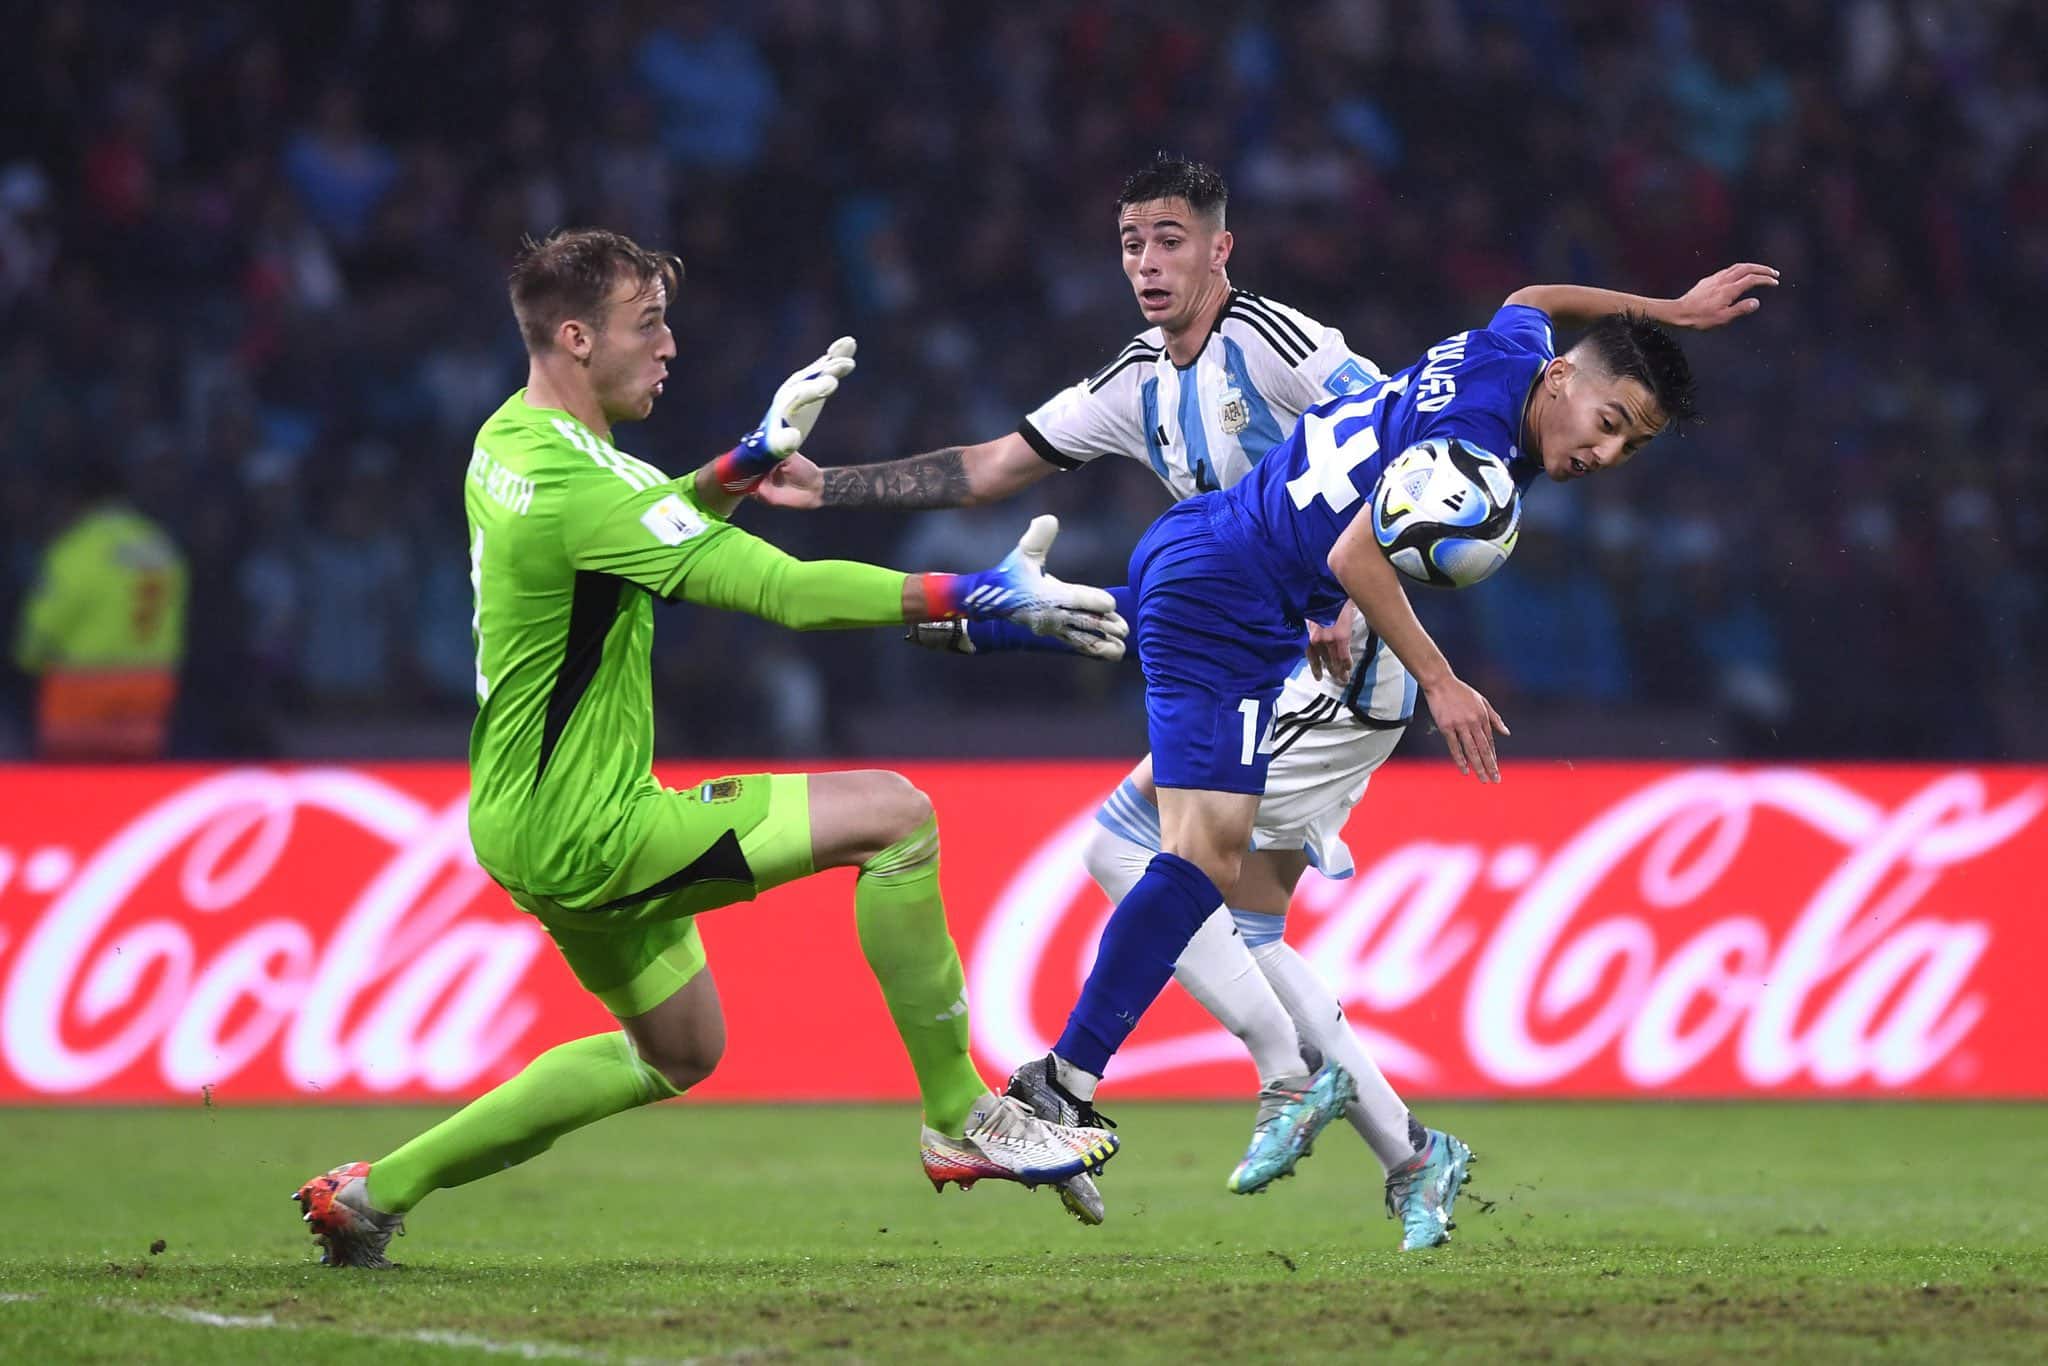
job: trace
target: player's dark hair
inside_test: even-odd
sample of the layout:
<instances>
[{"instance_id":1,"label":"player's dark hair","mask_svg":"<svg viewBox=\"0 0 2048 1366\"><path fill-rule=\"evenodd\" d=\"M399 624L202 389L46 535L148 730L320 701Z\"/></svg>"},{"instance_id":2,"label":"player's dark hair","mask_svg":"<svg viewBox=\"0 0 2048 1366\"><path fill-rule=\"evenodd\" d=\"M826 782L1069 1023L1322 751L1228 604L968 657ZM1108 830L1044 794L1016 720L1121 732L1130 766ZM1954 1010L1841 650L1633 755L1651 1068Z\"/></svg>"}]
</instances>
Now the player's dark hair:
<instances>
[{"instance_id":1,"label":"player's dark hair","mask_svg":"<svg viewBox=\"0 0 2048 1366\"><path fill-rule=\"evenodd\" d=\"M1152 161L1125 180L1117 201L1119 211L1132 204L1170 198L1183 198L1195 214L1211 220L1219 227L1223 225L1228 195L1227 187L1220 173L1206 164L1162 151L1157 153Z\"/></svg>"},{"instance_id":2,"label":"player's dark hair","mask_svg":"<svg viewBox=\"0 0 2048 1366\"><path fill-rule=\"evenodd\" d=\"M1636 380L1649 391L1666 420L1666 430L1675 432L1698 419L1693 375L1688 361L1677 340L1660 325L1641 313L1627 312L1607 315L1594 322L1573 349L1588 348L1595 364L1611 376Z\"/></svg>"},{"instance_id":3,"label":"player's dark hair","mask_svg":"<svg viewBox=\"0 0 2048 1366\"><path fill-rule=\"evenodd\" d=\"M576 319L601 332L604 320L604 302L623 277L634 280L643 294L660 282L673 300L684 274L680 258L668 253L650 252L622 234L602 229L557 230L543 240L525 238L508 280L510 301L528 351L537 353L553 345L556 332L564 321Z\"/></svg>"}]
</instances>

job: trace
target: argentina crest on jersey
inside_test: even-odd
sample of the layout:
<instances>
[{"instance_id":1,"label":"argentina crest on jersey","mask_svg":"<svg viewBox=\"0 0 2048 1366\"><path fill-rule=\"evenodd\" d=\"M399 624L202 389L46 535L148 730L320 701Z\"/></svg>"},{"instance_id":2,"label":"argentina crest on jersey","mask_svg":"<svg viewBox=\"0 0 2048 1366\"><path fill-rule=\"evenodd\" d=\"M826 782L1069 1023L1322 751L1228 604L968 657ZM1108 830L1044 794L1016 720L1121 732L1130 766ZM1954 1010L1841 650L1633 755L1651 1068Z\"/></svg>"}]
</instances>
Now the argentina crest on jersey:
<instances>
[{"instance_id":1,"label":"argentina crest on jersey","mask_svg":"<svg viewBox=\"0 0 2048 1366\"><path fill-rule=\"evenodd\" d=\"M1234 386L1227 386L1221 393L1218 405L1218 425L1223 434L1234 437L1243 433L1250 423L1250 408L1243 393Z\"/></svg>"}]
</instances>

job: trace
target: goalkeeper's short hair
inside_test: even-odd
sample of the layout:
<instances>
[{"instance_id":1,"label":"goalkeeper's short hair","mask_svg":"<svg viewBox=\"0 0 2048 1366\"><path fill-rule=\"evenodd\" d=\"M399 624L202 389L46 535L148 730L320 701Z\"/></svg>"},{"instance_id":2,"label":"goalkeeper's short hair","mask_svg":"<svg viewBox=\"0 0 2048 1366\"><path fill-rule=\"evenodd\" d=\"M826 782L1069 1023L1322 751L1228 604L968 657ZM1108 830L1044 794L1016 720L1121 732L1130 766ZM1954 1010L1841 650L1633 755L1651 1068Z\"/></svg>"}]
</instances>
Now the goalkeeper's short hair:
<instances>
[{"instance_id":1,"label":"goalkeeper's short hair","mask_svg":"<svg viewBox=\"0 0 2048 1366\"><path fill-rule=\"evenodd\" d=\"M507 281L512 308L529 352L537 353L553 345L555 334L563 322L576 319L601 332L606 298L623 277L637 281L640 294L651 292L657 282L664 286L672 303L683 277L683 263L673 254L648 251L627 236L603 228L561 229L541 240L526 237Z\"/></svg>"}]
</instances>

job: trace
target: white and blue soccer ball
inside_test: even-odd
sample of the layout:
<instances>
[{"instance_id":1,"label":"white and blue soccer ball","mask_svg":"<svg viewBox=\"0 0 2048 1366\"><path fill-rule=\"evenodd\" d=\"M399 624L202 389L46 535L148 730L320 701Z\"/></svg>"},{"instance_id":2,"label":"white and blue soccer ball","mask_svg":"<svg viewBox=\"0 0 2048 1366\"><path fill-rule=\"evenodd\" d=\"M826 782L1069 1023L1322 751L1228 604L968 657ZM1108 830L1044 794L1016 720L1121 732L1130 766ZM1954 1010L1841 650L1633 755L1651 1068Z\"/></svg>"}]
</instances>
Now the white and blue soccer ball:
<instances>
[{"instance_id":1,"label":"white and blue soccer ball","mask_svg":"<svg viewBox=\"0 0 2048 1366\"><path fill-rule=\"evenodd\" d=\"M1504 564L1517 542L1520 513L1519 493L1504 462L1490 452L1457 438L1435 438L1416 444L1401 453L1385 468L1372 504L1373 530L1380 546L1396 569L1410 579L1436 587L1464 588L1485 580Z\"/></svg>"}]
</instances>

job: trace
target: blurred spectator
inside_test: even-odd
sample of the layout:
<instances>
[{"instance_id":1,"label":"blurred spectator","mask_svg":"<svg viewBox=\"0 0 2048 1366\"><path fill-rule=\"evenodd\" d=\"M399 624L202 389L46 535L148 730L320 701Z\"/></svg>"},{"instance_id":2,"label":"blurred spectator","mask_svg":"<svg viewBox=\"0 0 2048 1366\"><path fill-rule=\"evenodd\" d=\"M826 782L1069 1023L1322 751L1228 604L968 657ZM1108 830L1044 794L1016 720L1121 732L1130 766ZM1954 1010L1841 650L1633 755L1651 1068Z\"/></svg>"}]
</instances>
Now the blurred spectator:
<instances>
[{"instance_id":1,"label":"blurred spectator","mask_svg":"<svg viewBox=\"0 0 2048 1366\"><path fill-rule=\"evenodd\" d=\"M699 0L687 0L664 10L671 20L654 28L642 41L635 56L635 67L660 107L667 146L680 163L736 169L755 159L764 128L776 105L775 80L749 35L722 20L715 5Z\"/></svg>"},{"instance_id":2,"label":"blurred spectator","mask_svg":"<svg viewBox=\"0 0 2048 1366\"><path fill-rule=\"evenodd\" d=\"M410 644L406 623L417 610L418 583L411 575L407 548L391 516L389 450L368 446L352 451L344 469L321 489L326 515L301 542L302 581L314 596L298 634L297 677L315 703L344 712L381 709L408 679Z\"/></svg>"},{"instance_id":3,"label":"blurred spectator","mask_svg":"<svg viewBox=\"0 0 2048 1366\"><path fill-rule=\"evenodd\" d=\"M1680 118L1682 142L1690 155L1728 177L1740 176L1749 165L1759 140L1791 115L1791 94L1784 74L1766 60L1764 39L1751 22L1743 18L1725 19L1716 15L1703 26L1701 51L1676 67L1668 94Z\"/></svg>"},{"instance_id":4,"label":"blurred spectator","mask_svg":"<svg viewBox=\"0 0 2048 1366\"><path fill-rule=\"evenodd\" d=\"M1481 669L1506 681L1505 695L1580 706L1611 704L1628 695L1629 669L1615 597L1581 549L1581 537L1567 532L1558 513L1530 517L1530 509L1560 504L1557 490L1542 490L1525 505L1524 527L1513 561L1514 573L1500 575L1486 586L1493 591L1472 598L1480 630Z\"/></svg>"},{"instance_id":5,"label":"blurred spectator","mask_svg":"<svg viewBox=\"0 0 2048 1366\"><path fill-rule=\"evenodd\" d=\"M157 758L164 753L185 641L187 570L182 554L164 531L125 501L117 472L101 459L80 459L61 477L52 509L57 530L42 558L38 577L21 610L14 643L14 664L38 679L35 736L38 756L59 761Z\"/></svg>"},{"instance_id":6,"label":"blurred spectator","mask_svg":"<svg viewBox=\"0 0 2048 1366\"><path fill-rule=\"evenodd\" d=\"M37 165L17 161L0 169L0 310L21 296L42 289L56 255L58 240L51 214L51 193L47 179Z\"/></svg>"},{"instance_id":7,"label":"blurred spectator","mask_svg":"<svg viewBox=\"0 0 2048 1366\"><path fill-rule=\"evenodd\" d=\"M331 84L320 97L315 123L293 138L284 152L284 173L317 226L344 244L353 243L364 234L379 203L392 188L399 172L395 157L363 132L357 95L346 82Z\"/></svg>"}]
</instances>

